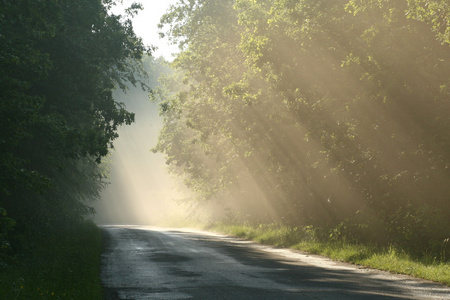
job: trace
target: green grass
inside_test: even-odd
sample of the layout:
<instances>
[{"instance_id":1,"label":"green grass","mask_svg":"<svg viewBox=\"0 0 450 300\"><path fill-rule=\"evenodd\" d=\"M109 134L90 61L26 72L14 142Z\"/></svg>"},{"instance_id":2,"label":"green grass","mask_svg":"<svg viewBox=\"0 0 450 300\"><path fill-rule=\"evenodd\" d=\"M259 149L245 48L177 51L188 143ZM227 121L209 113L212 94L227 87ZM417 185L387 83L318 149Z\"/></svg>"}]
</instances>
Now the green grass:
<instances>
[{"instance_id":1,"label":"green grass","mask_svg":"<svg viewBox=\"0 0 450 300\"><path fill-rule=\"evenodd\" d=\"M100 265L100 258L102 247L101 232L97 226L90 222L77 225L68 232L60 232L30 239L30 243L28 249L8 259L0 265L0 299L84 299L88 300L103 299L103 293L99 277Z\"/></svg>"},{"instance_id":2,"label":"green grass","mask_svg":"<svg viewBox=\"0 0 450 300\"><path fill-rule=\"evenodd\" d=\"M314 230L308 227L302 228L295 228L273 224L255 226L217 224L208 228L210 229L235 236L252 240L261 243L300 250L315 254L323 255L335 260L356 264L368 267L416 277L443 283L450 286L450 264L448 261L444 262L439 262L434 259L413 260L408 254L393 247L383 248L340 241L333 241L323 242L316 238Z\"/></svg>"}]
</instances>

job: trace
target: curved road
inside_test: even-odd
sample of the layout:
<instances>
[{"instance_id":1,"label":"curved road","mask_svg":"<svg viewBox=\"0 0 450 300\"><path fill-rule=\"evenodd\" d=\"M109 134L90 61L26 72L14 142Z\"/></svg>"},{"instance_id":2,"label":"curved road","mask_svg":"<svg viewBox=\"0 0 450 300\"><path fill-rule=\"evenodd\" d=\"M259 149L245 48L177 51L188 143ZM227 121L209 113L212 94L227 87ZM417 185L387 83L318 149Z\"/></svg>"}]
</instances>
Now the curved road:
<instances>
[{"instance_id":1,"label":"curved road","mask_svg":"<svg viewBox=\"0 0 450 300\"><path fill-rule=\"evenodd\" d=\"M109 300L122 299L215 299L383 299L450 299L450 288L425 281L335 262L321 257L303 254L295 251L265 246L222 235L184 229L173 229L138 226L103 226L106 243L102 259L102 280L105 290L105 298Z\"/></svg>"}]
</instances>

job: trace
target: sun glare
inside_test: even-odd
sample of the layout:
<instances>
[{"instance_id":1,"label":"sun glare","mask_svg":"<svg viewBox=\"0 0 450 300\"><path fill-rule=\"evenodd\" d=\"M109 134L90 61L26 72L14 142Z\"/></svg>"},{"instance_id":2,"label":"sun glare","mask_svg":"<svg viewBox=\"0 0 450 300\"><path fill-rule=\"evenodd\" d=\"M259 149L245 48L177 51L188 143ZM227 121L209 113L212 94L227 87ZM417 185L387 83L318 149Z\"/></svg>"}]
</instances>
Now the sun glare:
<instances>
[{"instance_id":1,"label":"sun glare","mask_svg":"<svg viewBox=\"0 0 450 300\"><path fill-rule=\"evenodd\" d=\"M136 123L119 128L119 137L115 142L111 159L109 184L102 193L101 200L94 206L97 212L96 221L101 224L159 224L170 221L181 215L181 209L175 202L186 196L182 189L182 185L177 183L176 179L169 174L162 154L155 154L149 150L156 145L158 133L162 125L158 112L157 104L150 102L146 93L141 91L130 91L129 95L118 92L115 97L117 101L123 101L129 110L136 113Z\"/></svg>"},{"instance_id":2,"label":"sun glare","mask_svg":"<svg viewBox=\"0 0 450 300\"><path fill-rule=\"evenodd\" d=\"M179 48L175 45L170 45L167 39L161 39L159 36L159 30L157 26L162 16L171 5L175 4L178 0L146 0L142 1L138 1L143 5L144 9L137 14L133 19L133 28L136 34L143 39L144 44L156 46L157 50L153 54L154 57L163 57L170 62L173 58L172 54L177 53ZM113 9L113 12L117 14L123 14L125 9L136 1L126 0L123 4Z\"/></svg>"}]
</instances>

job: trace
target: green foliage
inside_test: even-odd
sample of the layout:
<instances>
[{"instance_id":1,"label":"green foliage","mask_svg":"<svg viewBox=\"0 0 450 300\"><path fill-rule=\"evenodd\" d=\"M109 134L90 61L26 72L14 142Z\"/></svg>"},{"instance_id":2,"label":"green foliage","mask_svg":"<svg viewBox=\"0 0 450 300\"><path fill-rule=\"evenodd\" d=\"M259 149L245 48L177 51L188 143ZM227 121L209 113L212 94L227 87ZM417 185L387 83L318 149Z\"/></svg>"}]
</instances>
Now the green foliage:
<instances>
[{"instance_id":1,"label":"green foliage","mask_svg":"<svg viewBox=\"0 0 450 300\"><path fill-rule=\"evenodd\" d=\"M378 246L357 243L341 240L328 240L324 235L320 233L323 229L308 226L301 228L275 224L261 224L257 226L247 225L229 225L223 223L212 225L208 228L221 232L271 245L288 247L298 250L306 251L312 254L316 254L323 255L335 260L348 262L368 267L409 275L450 285L450 278L448 275L450 271L450 265L448 260L431 259L423 258L419 260L415 259L408 253L393 246L382 247Z\"/></svg>"},{"instance_id":2,"label":"green foliage","mask_svg":"<svg viewBox=\"0 0 450 300\"><path fill-rule=\"evenodd\" d=\"M174 85L166 78L168 91L161 105L165 124L155 151L166 152L168 164L198 196L199 204L206 200L215 201L225 218L230 211L239 221L255 223L275 222L301 228L309 225L323 229L320 234L334 241L350 241L411 249L413 255L440 255L441 242L449 238L450 153L449 84L448 6L445 1L397 0L376 1L251 0L219 1L200 0L196 1L179 1L162 20L161 28L166 28L169 38L183 48L173 64L177 76L184 75L184 86Z\"/></svg>"},{"instance_id":3,"label":"green foliage","mask_svg":"<svg viewBox=\"0 0 450 300\"><path fill-rule=\"evenodd\" d=\"M0 269L4 263L5 255L8 254L11 249L11 247L10 243L7 239L7 236L9 232L13 229L15 225L15 221L7 216L7 211L0 207Z\"/></svg>"},{"instance_id":4,"label":"green foliage","mask_svg":"<svg viewBox=\"0 0 450 300\"><path fill-rule=\"evenodd\" d=\"M135 115L127 111L122 103L116 103L111 92L116 88L126 89L127 81L134 85L139 83L146 89L144 71L139 61L148 50L134 33L130 19L111 14L107 8L115 5L115 1L13 1L5 0L0 2L0 22L2 30L0 36L0 205L17 224L10 240L18 242L20 236L29 230L42 233L52 227L60 227L93 213L87 202L96 198L105 181L99 166L101 158L107 155L117 134L118 126L132 123ZM132 16L140 7L133 4L128 13Z\"/></svg>"},{"instance_id":5,"label":"green foliage","mask_svg":"<svg viewBox=\"0 0 450 300\"><path fill-rule=\"evenodd\" d=\"M441 0L436 0L432 1L426 0L408 0L408 5L407 16L414 19L425 22L431 25L433 30L436 34L439 40L443 43L450 44L450 11L446 2Z\"/></svg>"},{"instance_id":6,"label":"green foliage","mask_svg":"<svg viewBox=\"0 0 450 300\"><path fill-rule=\"evenodd\" d=\"M284 247L290 247L302 241L307 242L315 242L319 240L318 233L321 229L311 226L297 227L293 227L274 223L270 224L260 224L256 226L248 224L242 225L238 225L227 223L218 223L220 224L213 223L209 229L218 230L234 236L250 239L261 243Z\"/></svg>"},{"instance_id":7,"label":"green foliage","mask_svg":"<svg viewBox=\"0 0 450 300\"><path fill-rule=\"evenodd\" d=\"M73 223L70 230L48 232L44 235L28 237L27 242L33 251L23 254L8 258L7 263L0 266L0 299L100 299L104 298L99 276L100 264L100 256L102 249L101 230L88 221L82 223Z\"/></svg>"},{"instance_id":8,"label":"green foliage","mask_svg":"<svg viewBox=\"0 0 450 300\"><path fill-rule=\"evenodd\" d=\"M89 202L96 199L105 183L105 175L100 163L112 147L119 126L132 123L135 115L127 111L123 103L115 102L112 90L138 84L147 91L146 74L140 61L148 50L134 32L129 18L111 14L109 10L117 1L107 0L68 0L58 1L26 0L22 1L0 0L0 248L0 299L103 299L102 291L98 276L101 242L99 229L92 224L85 224L85 218L94 213ZM128 13L133 16L140 7L133 4Z\"/></svg>"}]
</instances>

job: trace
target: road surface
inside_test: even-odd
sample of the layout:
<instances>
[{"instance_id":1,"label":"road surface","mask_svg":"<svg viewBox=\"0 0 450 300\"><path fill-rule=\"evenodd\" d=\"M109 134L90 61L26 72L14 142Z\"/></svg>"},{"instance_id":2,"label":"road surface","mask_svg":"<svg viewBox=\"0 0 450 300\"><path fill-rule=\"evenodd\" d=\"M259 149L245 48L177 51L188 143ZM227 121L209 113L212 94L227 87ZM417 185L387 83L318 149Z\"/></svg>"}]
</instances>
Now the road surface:
<instances>
[{"instance_id":1,"label":"road surface","mask_svg":"<svg viewBox=\"0 0 450 300\"><path fill-rule=\"evenodd\" d=\"M182 229L167 229L155 227L133 226L103 226L106 243L102 259L102 280L105 290L105 299L111 300L122 299L150 299L154 300L165 299L323 299L450 299L450 288L425 281L335 262L322 257L304 254L296 251L265 246L231 237L204 232Z\"/></svg>"}]
</instances>

